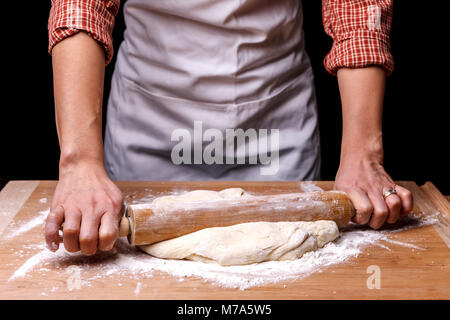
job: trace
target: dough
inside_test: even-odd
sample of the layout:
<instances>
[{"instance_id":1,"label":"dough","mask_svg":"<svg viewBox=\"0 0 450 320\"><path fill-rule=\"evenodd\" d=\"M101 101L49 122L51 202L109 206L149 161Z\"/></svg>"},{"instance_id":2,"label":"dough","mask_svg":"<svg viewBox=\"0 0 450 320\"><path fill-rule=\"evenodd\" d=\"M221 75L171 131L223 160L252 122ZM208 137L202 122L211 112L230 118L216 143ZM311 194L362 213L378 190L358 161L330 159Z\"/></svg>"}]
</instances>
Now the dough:
<instances>
[{"instance_id":1,"label":"dough","mask_svg":"<svg viewBox=\"0 0 450 320\"><path fill-rule=\"evenodd\" d=\"M204 229L187 235L150 245L139 247L144 251L156 257L171 259L186 259L208 263L215 262L225 266L232 265L243 265L272 260L293 260L299 258L305 253L316 249L337 238L339 234L338 228L334 221L327 221L323 220L314 222L259 222L245 223L227 227L213 228Z\"/></svg>"},{"instance_id":2,"label":"dough","mask_svg":"<svg viewBox=\"0 0 450 320\"><path fill-rule=\"evenodd\" d=\"M336 239L339 235L339 231L335 222L322 220L313 222L255 222L239 224L227 227L208 228L176 238L145 246L139 246L142 250L156 257L170 259L185 259L210 263L218 263L225 266L234 265L243 265L272 260L293 260L299 258L305 253L322 247L327 243ZM243 197L251 197L243 189L237 188L223 190L219 192L204 190L193 191L179 196L166 196L155 199L152 203L166 203L199 201L217 199Z\"/></svg>"}]
</instances>

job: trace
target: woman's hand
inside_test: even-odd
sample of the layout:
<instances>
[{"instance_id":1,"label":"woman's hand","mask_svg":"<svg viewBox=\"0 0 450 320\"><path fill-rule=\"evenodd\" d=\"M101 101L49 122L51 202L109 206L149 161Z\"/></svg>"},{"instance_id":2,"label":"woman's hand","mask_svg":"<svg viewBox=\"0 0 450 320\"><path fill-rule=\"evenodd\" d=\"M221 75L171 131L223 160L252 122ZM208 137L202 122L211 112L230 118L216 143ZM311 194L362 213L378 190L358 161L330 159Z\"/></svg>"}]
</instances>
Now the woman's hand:
<instances>
[{"instance_id":1,"label":"woman's hand","mask_svg":"<svg viewBox=\"0 0 450 320\"><path fill-rule=\"evenodd\" d=\"M352 221L359 224L369 224L371 228L378 229L385 223L394 223L400 218L409 213L413 207L413 201L411 192L403 187L396 185L383 168L381 155L374 156L358 155L345 156L341 161L340 166L335 181L334 188L346 192L353 204L356 210L356 214ZM384 199L383 194L391 189L395 189L398 194L392 194Z\"/></svg>"},{"instance_id":2,"label":"woman's hand","mask_svg":"<svg viewBox=\"0 0 450 320\"><path fill-rule=\"evenodd\" d=\"M60 240L59 233L60 226L64 221L63 239L65 248L70 252L76 252L80 250L85 254L93 254L99 249L103 251L111 250L118 235L118 228L122 205L122 196L120 191L109 178L104 167L102 132L102 109L105 56L103 47L84 31L60 41L53 49L52 53L56 122L61 151L59 181L53 199L50 213L47 219L45 230L45 236L48 247L54 252L58 249Z\"/></svg>"},{"instance_id":3,"label":"woman's hand","mask_svg":"<svg viewBox=\"0 0 450 320\"><path fill-rule=\"evenodd\" d=\"M97 250L106 251L111 250L119 233L119 223L122 213L122 206L123 198L119 189L109 178L102 165L98 164L83 164L74 165L60 171L60 178L52 201L51 210L46 222L45 231L46 243L50 250L55 251L59 248L60 237L58 233L62 223L64 222L63 235L63 240L66 250L70 252L76 252L81 250L83 254L90 255L95 254Z\"/></svg>"},{"instance_id":4,"label":"woman's hand","mask_svg":"<svg viewBox=\"0 0 450 320\"><path fill-rule=\"evenodd\" d=\"M385 222L393 223L413 209L413 202L411 193L406 189L396 185L392 179L386 172L383 166L382 115L386 76L382 68L375 66L361 68L340 68L337 74L342 104L343 128L340 166L335 181L335 188L346 192L350 198L356 210L355 222L361 224L369 223L372 228L380 228ZM395 189L398 194L392 194L384 198L383 196L388 190Z\"/></svg>"}]
</instances>

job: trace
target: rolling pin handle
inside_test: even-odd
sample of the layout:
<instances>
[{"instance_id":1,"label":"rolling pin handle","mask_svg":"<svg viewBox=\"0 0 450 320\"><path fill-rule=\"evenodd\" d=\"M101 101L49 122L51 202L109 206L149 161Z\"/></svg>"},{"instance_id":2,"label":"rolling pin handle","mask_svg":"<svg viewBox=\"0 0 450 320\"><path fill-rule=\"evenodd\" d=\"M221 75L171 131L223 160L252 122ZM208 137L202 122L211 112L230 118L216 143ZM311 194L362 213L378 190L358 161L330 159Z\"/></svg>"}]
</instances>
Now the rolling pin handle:
<instances>
[{"instance_id":1,"label":"rolling pin handle","mask_svg":"<svg viewBox=\"0 0 450 320\"><path fill-rule=\"evenodd\" d=\"M123 216L120 222L119 229L119 237L123 237L128 236L131 232L131 222L129 217Z\"/></svg>"}]
</instances>

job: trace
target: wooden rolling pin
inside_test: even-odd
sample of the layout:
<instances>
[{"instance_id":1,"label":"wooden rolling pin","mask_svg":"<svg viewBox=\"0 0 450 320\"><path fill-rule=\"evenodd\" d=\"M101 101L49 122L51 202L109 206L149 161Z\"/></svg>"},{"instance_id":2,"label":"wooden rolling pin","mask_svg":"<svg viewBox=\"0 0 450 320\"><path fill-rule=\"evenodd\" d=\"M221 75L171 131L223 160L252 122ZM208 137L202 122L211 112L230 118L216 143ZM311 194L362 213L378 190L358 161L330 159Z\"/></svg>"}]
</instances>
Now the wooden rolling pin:
<instances>
[{"instance_id":1,"label":"wooden rolling pin","mask_svg":"<svg viewBox=\"0 0 450 320\"><path fill-rule=\"evenodd\" d=\"M254 196L247 198L226 199L165 204L148 204L130 205L127 209L127 216L122 219L120 225L120 236L127 236L131 245L145 245L177 237L209 227L223 227L241 223L263 221L271 222L286 221L303 221L334 220L340 228L346 226L355 213L354 207L345 193L334 191L325 191L323 192L282 194L274 195Z\"/></svg>"}]
</instances>

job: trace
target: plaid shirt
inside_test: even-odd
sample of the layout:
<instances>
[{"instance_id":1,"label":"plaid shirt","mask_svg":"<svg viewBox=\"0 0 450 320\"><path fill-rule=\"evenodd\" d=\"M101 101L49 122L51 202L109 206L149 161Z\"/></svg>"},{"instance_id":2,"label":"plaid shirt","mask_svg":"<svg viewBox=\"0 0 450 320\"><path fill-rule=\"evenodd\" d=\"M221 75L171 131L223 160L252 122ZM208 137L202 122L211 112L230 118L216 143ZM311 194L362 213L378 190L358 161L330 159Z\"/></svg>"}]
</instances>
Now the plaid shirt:
<instances>
[{"instance_id":1,"label":"plaid shirt","mask_svg":"<svg viewBox=\"0 0 450 320\"><path fill-rule=\"evenodd\" d=\"M384 68L389 76L394 67L393 58L390 52L390 40L389 36L391 25L393 0L322 0L323 23L326 33L332 37L333 43L331 50L324 59L324 65L328 72L334 75L340 67L359 68L374 65L378 65ZM115 17L120 7L120 0L52 0L52 6L48 23L49 35L49 53L58 42L82 30L90 34L92 38L102 44L105 49L107 65L111 60L113 55L112 34Z\"/></svg>"}]
</instances>

